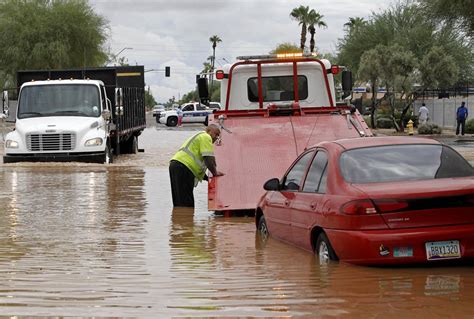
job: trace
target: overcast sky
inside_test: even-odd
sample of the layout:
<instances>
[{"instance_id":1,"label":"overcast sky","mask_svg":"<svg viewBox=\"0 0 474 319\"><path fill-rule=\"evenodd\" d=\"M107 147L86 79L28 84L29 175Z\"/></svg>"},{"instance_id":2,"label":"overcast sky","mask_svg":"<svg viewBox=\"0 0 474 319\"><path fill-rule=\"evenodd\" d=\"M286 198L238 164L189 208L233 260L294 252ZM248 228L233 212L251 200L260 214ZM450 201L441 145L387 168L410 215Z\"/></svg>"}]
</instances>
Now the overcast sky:
<instances>
[{"instance_id":1,"label":"overcast sky","mask_svg":"<svg viewBox=\"0 0 474 319\"><path fill-rule=\"evenodd\" d=\"M213 35L217 35L223 40L216 47L216 67L234 61L239 55L266 54L281 43L288 42L299 45L301 27L289 15L293 8L303 5L319 11L328 27L316 30L316 45L321 53L335 53L338 38L343 37L343 25L347 22L349 17L369 17L371 13L386 9L394 1L388 0L315 0L311 1L275 0L89 0L95 12L106 18L111 28L111 38L108 44L115 55L122 50L119 57L126 57L131 65L144 65L147 71L145 79L157 102L165 102L174 95L178 99L184 94L195 88L195 76L203 69L203 63L212 53L212 45L208 39ZM164 77L164 66L171 66L171 78Z\"/></svg>"}]
</instances>

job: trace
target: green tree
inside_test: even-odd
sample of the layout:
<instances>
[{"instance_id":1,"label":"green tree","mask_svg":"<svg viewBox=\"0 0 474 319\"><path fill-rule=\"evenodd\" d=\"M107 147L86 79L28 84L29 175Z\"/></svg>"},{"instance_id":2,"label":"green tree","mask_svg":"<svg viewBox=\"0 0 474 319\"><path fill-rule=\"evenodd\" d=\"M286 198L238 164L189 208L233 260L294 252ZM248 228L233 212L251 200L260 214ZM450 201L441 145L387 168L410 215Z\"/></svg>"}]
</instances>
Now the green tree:
<instances>
[{"instance_id":1,"label":"green tree","mask_svg":"<svg viewBox=\"0 0 474 319\"><path fill-rule=\"evenodd\" d=\"M383 98L388 100L390 108L392 120L397 131L403 131L404 118L411 107L422 91L428 88L446 88L452 86L455 82L458 76L458 68L454 61L453 57L443 52L441 48L437 47L433 47L420 62L413 53L400 45L396 44L389 46L379 45L373 49L368 51L362 56L359 71L361 78L367 80L371 83L373 95L377 95L377 87L379 82L387 90ZM373 96L372 105L372 120L371 125L375 128L374 117L374 113L378 103ZM397 123L396 116L397 106L400 106L400 118Z\"/></svg>"},{"instance_id":2,"label":"green tree","mask_svg":"<svg viewBox=\"0 0 474 319\"><path fill-rule=\"evenodd\" d=\"M472 37L474 34L474 6L471 0L421 0L420 2L423 8L434 18L445 22L449 24L454 24L458 28L468 34Z\"/></svg>"},{"instance_id":3,"label":"green tree","mask_svg":"<svg viewBox=\"0 0 474 319\"><path fill-rule=\"evenodd\" d=\"M268 53L270 53L270 54L289 53L297 53L301 52L301 49L296 44L288 43L290 42L286 42L284 43L278 44L276 48Z\"/></svg>"},{"instance_id":4,"label":"green tree","mask_svg":"<svg viewBox=\"0 0 474 319\"><path fill-rule=\"evenodd\" d=\"M149 110L153 108L153 106L157 104L157 103L151 91L150 90L150 86L148 86L148 88L145 92L145 108Z\"/></svg>"},{"instance_id":5,"label":"green tree","mask_svg":"<svg viewBox=\"0 0 474 319\"><path fill-rule=\"evenodd\" d=\"M308 6L304 6L302 5L298 7L293 9L290 14L290 17L295 20L298 21L298 24L301 25L301 29L300 46L301 51L305 51L304 50L306 43L306 36L307 32L308 18L310 10Z\"/></svg>"},{"instance_id":6,"label":"green tree","mask_svg":"<svg viewBox=\"0 0 474 319\"><path fill-rule=\"evenodd\" d=\"M389 46L395 44L399 45L413 53L420 62L433 46L440 46L446 53L454 58L458 67L462 71L459 76L458 81L465 82L472 80L473 74L473 60L474 56L471 44L465 41L462 35L451 25L445 24L441 25L430 19L422 7L410 1L401 1L384 11L373 14L368 21L355 29L347 28L344 38L340 40L338 45L339 53L339 62L343 65L347 66L357 74L363 53L379 45Z\"/></svg>"},{"instance_id":7,"label":"green tree","mask_svg":"<svg viewBox=\"0 0 474 319\"><path fill-rule=\"evenodd\" d=\"M2 50L0 50L0 67L3 77L0 84L14 86L16 72L21 69L53 69L97 66L102 65L107 59L107 54L104 46L106 42L109 30L108 23L103 17L94 13L92 8L86 0L33 0L29 1L13 0L1 0L0 5L0 43L2 43Z\"/></svg>"},{"instance_id":8,"label":"green tree","mask_svg":"<svg viewBox=\"0 0 474 319\"><path fill-rule=\"evenodd\" d=\"M446 89L451 87L457 81L460 71L453 57L445 52L444 49L438 46L434 46L423 58L420 63L419 69L420 69L422 89Z\"/></svg>"},{"instance_id":9,"label":"green tree","mask_svg":"<svg viewBox=\"0 0 474 319\"><path fill-rule=\"evenodd\" d=\"M379 105L381 101L377 101L378 89L380 82L380 76L382 72L382 67L380 59L383 50L383 46L376 46L378 47L369 50L364 53L361 58L360 66L358 72L358 77L360 80L368 82L370 84L372 97L371 98L371 127L376 129L376 125L375 116L376 110Z\"/></svg>"},{"instance_id":10,"label":"green tree","mask_svg":"<svg viewBox=\"0 0 474 319\"><path fill-rule=\"evenodd\" d=\"M213 53L211 63L211 70L210 79L211 84L210 86L212 90L213 84L213 75L215 64L215 50L218 42L219 43L223 41L216 35L213 35L213 36L209 38L209 40L212 44Z\"/></svg>"},{"instance_id":11,"label":"green tree","mask_svg":"<svg viewBox=\"0 0 474 319\"><path fill-rule=\"evenodd\" d=\"M308 31L309 31L311 35L310 42L310 52L312 53L314 52L315 44L315 35L316 27L327 27L326 23L321 19L325 16L322 15L318 12L312 9L308 14Z\"/></svg>"},{"instance_id":12,"label":"green tree","mask_svg":"<svg viewBox=\"0 0 474 319\"><path fill-rule=\"evenodd\" d=\"M175 103L176 105L177 103L175 96L171 97L173 98L167 99L169 100L162 105L164 105L166 109L171 109Z\"/></svg>"},{"instance_id":13,"label":"green tree","mask_svg":"<svg viewBox=\"0 0 474 319\"><path fill-rule=\"evenodd\" d=\"M345 31L349 33L356 32L362 27L366 26L367 25L367 21L363 18L359 17L350 17L348 22L344 24L344 26L346 29Z\"/></svg>"}]
</instances>

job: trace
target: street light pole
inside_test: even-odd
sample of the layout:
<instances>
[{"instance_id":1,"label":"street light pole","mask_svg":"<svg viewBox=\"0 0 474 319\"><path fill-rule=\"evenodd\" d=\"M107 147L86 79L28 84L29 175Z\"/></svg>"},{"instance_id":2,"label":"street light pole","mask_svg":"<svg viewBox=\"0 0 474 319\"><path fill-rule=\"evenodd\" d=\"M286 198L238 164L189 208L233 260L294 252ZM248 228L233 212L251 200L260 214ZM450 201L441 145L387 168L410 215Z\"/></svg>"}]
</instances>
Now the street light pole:
<instances>
[{"instance_id":1,"label":"street light pole","mask_svg":"<svg viewBox=\"0 0 474 319\"><path fill-rule=\"evenodd\" d=\"M112 62L112 59L114 60L117 62L118 55L119 56L123 51L127 50L131 50L134 48L129 47L125 47L121 49L118 53L114 54L113 54L111 59L107 60L106 64L109 64L107 63Z\"/></svg>"},{"instance_id":2,"label":"street light pole","mask_svg":"<svg viewBox=\"0 0 474 319\"><path fill-rule=\"evenodd\" d=\"M121 54L119 53L121 53L126 50L130 50L134 49L130 47L126 47L122 49L121 50L113 56L116 58Z\"/></svg>"}]
</instances>

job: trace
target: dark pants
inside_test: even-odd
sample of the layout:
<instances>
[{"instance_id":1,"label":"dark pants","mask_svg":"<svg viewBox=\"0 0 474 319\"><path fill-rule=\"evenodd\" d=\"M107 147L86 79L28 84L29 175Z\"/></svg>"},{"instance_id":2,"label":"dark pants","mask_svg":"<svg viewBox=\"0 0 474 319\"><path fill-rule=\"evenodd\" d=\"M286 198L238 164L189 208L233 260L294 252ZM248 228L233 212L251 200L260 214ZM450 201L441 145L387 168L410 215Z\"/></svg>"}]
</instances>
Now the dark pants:
<instances>
[{"instance_id":1,"label":"dark pants","mask_svg":"<svg viewBox=\"0 0 474 319\"><path fill-rule=\"evenodd\" d=\"M194 184L194 174L183 164L175 160L171 160L169 167L170 178L172 194L173 204L176 207L194 207L194 198L193 194Z\"/></svg>"},{"instance_id":2,"label":"dark pants","mask_svg":"<svg viewBox=\"0 0 474 319\"><path fill-rule=\"evenodd\" d=\"M460 131L460 127L461 129L461 135L464 135L465 133L465 123L466 119L458 119L457 122L456 135L458 135Z\"/></svg>"}]
</instances>

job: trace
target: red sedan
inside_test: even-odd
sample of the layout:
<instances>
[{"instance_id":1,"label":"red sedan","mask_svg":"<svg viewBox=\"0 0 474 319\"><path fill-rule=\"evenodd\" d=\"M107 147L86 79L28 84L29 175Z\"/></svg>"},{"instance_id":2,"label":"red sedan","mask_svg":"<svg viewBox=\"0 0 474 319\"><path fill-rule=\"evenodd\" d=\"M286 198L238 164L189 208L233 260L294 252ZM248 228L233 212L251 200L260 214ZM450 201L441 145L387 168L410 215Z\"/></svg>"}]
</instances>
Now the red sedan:
<instances>
[{"instance_id":1,"label":"red sedan","mask_svg":"<svg viewBox=\"0 0 474 319\"><path fill-rule=\"evenodd\" d=\"M272 236L317 254L320 261L339 260L355 264L372 265L424 263L436 263L440 261L474 258L474 168L455 150L434 140L408 137L373 137L341 140L323 143L307 150L297 158L281 180L274 178L265 183L266 194L261 197L256 213L256 226L261 236Z\"/></svg>"}]
</instances>

